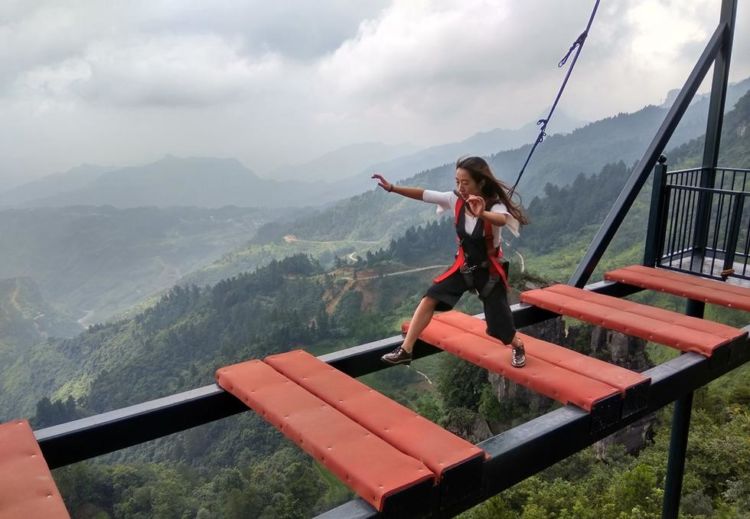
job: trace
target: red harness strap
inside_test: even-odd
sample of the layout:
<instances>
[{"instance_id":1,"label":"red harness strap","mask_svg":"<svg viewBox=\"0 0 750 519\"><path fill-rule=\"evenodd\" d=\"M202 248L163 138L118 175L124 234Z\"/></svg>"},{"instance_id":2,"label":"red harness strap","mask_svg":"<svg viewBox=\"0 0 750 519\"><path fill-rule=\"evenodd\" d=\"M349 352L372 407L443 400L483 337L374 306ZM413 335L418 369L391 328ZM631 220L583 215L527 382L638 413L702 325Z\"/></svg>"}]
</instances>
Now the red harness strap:
<instances>
[{"instance_id":1,"label":"red harness strap","mask_svg":"<svg viewBox=\"0 0 750 519\"><path fill-rule=\"evenodd\" d=\"M488 220L483 220L484 226L483 232L487 251L487 255L490 266L490 273L498 275L508 289L508 281L504 269L500 266L499 261L503 256L502 247L494 248L493 238L492 225ZM457 237L458 243L458 250L453 264L443 273L432 280L436 283L441 282L460 269L465 260L464 252L459 239ZM460 213L464 205L464 200L459 197L456 204L454 217L456 225L458 224Z\"/></svg>"}]
</instances>

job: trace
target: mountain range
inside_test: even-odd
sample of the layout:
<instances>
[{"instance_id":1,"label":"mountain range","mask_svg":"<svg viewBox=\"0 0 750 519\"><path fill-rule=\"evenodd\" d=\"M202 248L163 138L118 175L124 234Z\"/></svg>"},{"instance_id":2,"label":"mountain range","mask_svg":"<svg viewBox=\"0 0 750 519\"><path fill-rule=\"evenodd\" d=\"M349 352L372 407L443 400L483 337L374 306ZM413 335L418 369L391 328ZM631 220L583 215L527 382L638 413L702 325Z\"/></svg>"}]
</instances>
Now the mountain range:
<instances>
[{"instance_id":1,"label":"mountain range","mask_svg":"<svg viewBox=\"0 0 750 519\"><path fill-rule=\"evenodd\" d=\"M356 251L360 254L384 246L405 232L410 226L435 219L435 206L422 204L372 188L371 190L286 222L262 226L249 245L226 256L219 262L186 277L190 282L211 283L243 271L249 266L256 266L271 245L278 254L288 253L311 252L310 245L315 244L319 255L323 244L328 244L328 259L333 254L344 256ZM573 184L580 175L590 176L604 172L606 179L616 185L622 185L631 165L638 160L666 114L665 108L650 106L632 114L623 114L587 125L569 134L550 136L540 148L519 188L528 209L536 197L544 198L546 186L564 187ZM686 142L687 136L705 131L706 99L699 99L685 115L666 151L668 159L674 149L672 168L693 166L685 161L696 153L676 152L684 146L701 147L703 142L699 138ZM451 190L454 184L452 163L421 172L403 180L403 184L439 190ZM523 148L490 156L489 161L495 173L504 171L508 163L521 158ZM731 156L741 164L748 147L745 140L726 139L722 144L723 153L733 149ZM741 107L738 103L737 92L750 85L749 80L735 86L728 100L738 105L725 116L731 121L740 116L747 103L747 90ZM725 125L725 132L742 132L742 124ZM292 241L289 236L303 238ZM619 167L608 167L620 163Z\"/></svg>"},{"instance_id":2,"label":"mountain range","mask_svg":"<svg viewBox=\"0 0 750 519\"><path fill-rule=\"evenodd\" d=\"M274 180L301 180L307 182L335 182L353 176L362 171L370 164L380 161L392 159L416 152L417 147L409 144L389 145L379 142L364 142L348 145L324 154L309 161L296 164L288 164L276 168L261 177Z\"/></svg>"},{"instance_id":3,"label":"mountain range","mask_svg":"<svg viewBox=\"0 0 750 519\"><path fill-rule=\"evenodd\" d=\"M457 157L471 155L486 156L491 155L503 150L511 150L535 141L539 132L539 127L535 120L517 129L510 130L500 128L478 133L462 141L429 147L423 150L389 160L382 160L367 167L365 173L376 171L387 176L393 180L401 180L418 172L440 165L448 163L455 163ZM550 135L566 134L587 124L571 116L561 109L556 109L548 128ZM545 112L541 117L546 117L549 112Z\"/></svg>"},{"instance_id":4,"label":"mountain range","mask_svg":"<svg viewBox=\"0 0 750 519\"><path fill-rule=\"evenodd\" d=\"M462 141L431 147L387 160L367 164L374 157L388 157L408 149L408 145L388 146L378 143L364 143L349 146L299 165L282 168L269 178L260 177L235 159L206 157L180 158L169 156L150 164L120 168L85 165L20 186L0 194L0 207L61 207L73 205L111 205L118 208L190 206L213 208L231 205L249 207L286 207L319 206L343 199L370 189L372 172L380 172L394 180L402 180L422 171L454 162L459 155L476 154L490 157L498 175L509 183L513 182L537 134L536 124L530 123L516 130L497 129L476 134ZM638 159L669 109L665 106L649 106L633 113L621 114L579 127L581 123L558 111L550 124L551 131L564 132L550 135L538 149L520 184L520 191L527 196L539 195L547 182L563 187L572 182L579 173L595 174L607 163L621 160L628 163ZM676 146L704 133L708 101L707 96L698 96L687 112L669 144ZM728 110L750 87L750 78L730 86L726 106Z\"/></svg>"},{"instance_id":5,"label":"mountain range","mask_svg":"<svg viewBox=\"0 0 750 519\"><path fill-rule=\"evenodd\" d=\"M243 246L255 233L259 226L282 216L278 210L228 207L221 209L181 208L144 208L120 209L109 206L74 206L61 208L8 209L0 212L0 278L32 278L46 300L76 317L84 326L104 320L141 302L155 293L173 286L183 275L213 262L228 250Z\"/></svg>"},{"instance_id":6,"label":"mountain range","mask_svg":"<svg viewBox=\"0 0 750 519\"><path fill-rule=\"evenodd\" d=\"M424 283L431 272L410 268L448 262L453 249L448 218L420 230L413 227L420 214L414 211L409 229L363 261L358 261L359 277L348 267L326 267L307 255L290 255L281 261L271 260L268 266L227 278L210 287L178 286L163 296L159 302L131 318L89 328L87 332L58 344L45 346L66 357L69 373L76 372L76 383L57 390L61 396L85 397L89 408L99 411L155 396L157 390L173 391L188 387L190 378L210 376L210 363L234 362L249 355L261 356L309 341L324 349L334 345L325 341L343 333L337 326L351 327L344 335L370 341L386 323L368 322L368 311L394 315L408 310L410 282ZM539 221L519 243L531 254L561 255L569 262L577 260L583 247L613 202L628 171L624 163L606 166L597 176L580 175L571 187L549 186L546 194L530 203L531 220ZM16 315L16 334L4 333L27 346L34 342L32 337L33 322L48 312L30 281L0 283L0 301L5 315ZM742 130L750 126L750 92L725 117L722 162L741 168L750 140L750 133ZM628 254L633 247L641 253L648 194L644 189L617 238L624 243L613 246L610 252ZM382 193L367 194L375 203L364 203L361 197L354 201L367 222L386 218L382 213ZM673 150L672 154L679 163L692 164L699 160L701 137ZM136 373L157 369L170 375L141 381ZM354 279L361 281L356 286L372 285L375 292L366 294L355 288ZM403 270L404 277L382 276L383 272ZM139 379L137 386L129 386L126 381ZM582 191L591 195L580 201ZM415 208L423 205L408 201Z\"/></svg>"},{"instance_id":7,"label":"mountain range","mask_svg":"<svg viewBox=\"0 0 750 519\"><path fill-rule=\"evenodd\" d=\"M257 177L238 162L230 159L183 159L170 157L143 167L116 169L88 165L7 192L5 197L33 206L43 200L53 206L0 211L0 278L32 277L48 300L80 318L85 325L104 320L179 282L211 284L268 263L271 259L302 252L320 258L324 265L331 265L335 258L360 254L384 246L413 225L433 219L435 208L373 191L373 181L364 174L357 178L362 193L318 209L276 209L242 210L179 209L95 207L55 205L77 201L121 202L125 205L169 206L211 200L213 205L242 201L246 191L267 201L283 193L275 182ZM568 186L581 174L597 174L609 163L633 164L660 123L667 108L650 106L631 114L624 114L592 123L564 135L550 135L540 147L519 189L527 203L544 194L544 185ZM450 163L412 176L403 182L438 189L452 189L453 179ZM704 126L706 98L695 101L671 143L679 143ZM489 155L494 170L501 174L509 169L508 163L522 160L526 147ZM730 88L728 106L750 84L747 80ZM223 178L233 187L226 190Z\"/></svg>"}]
</instances>

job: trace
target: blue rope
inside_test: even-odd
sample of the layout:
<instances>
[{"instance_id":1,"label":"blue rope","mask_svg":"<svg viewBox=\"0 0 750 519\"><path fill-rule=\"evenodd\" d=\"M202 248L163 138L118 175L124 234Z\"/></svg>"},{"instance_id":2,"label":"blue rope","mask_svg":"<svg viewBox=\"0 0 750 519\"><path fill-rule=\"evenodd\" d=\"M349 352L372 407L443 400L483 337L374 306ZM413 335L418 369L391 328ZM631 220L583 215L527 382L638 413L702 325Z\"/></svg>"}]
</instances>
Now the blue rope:
<instances>
[{"instance_id":1,"label":"blue rope","mask_svg":"<svg viewBox=\"0 0 750 519\"><path fill-rule=\"evenodd\" d=\"M596 0L586 28L578 37L568 50L564 57L558 62L558 68L562 68L566 63L571 54L575 52L573 59L548 115L544 118L538 120L536 125L540 126L540 131L521 169L515 182L509 192L509 196L512 196L534 152L539 144L542 143L547 134L546 131L547 125L552 116L565 88L582 49L598 8L600 0Z\"/></svg>"}]
</instances>

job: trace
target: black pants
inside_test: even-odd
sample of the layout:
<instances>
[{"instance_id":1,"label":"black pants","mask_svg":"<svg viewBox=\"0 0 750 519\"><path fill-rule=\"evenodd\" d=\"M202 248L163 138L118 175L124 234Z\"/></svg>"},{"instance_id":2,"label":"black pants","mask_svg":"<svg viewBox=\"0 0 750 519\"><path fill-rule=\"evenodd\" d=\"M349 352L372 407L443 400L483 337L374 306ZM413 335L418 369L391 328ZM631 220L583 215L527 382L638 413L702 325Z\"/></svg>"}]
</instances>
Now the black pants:
<instances>
[{"instance_id":1,"label":"black pants","mask_svg":"<svg viewBox=\"0 0 750 519\"><path fill-rule=\"evenodd\" d=\"M498 339L506 345L510 345L516 332L512 315L507 298L506 288L501 279L483 301L485 318L487 325L487 334ZM475 287L468 287L463 275L458 271L442 281L434 284L426 291L425 295L438 301L436 311L445 311L453 309L465 292L474 288L480 291L490 277L487 269L477 269L472 274Z\"/></svg>"}]
</instances>

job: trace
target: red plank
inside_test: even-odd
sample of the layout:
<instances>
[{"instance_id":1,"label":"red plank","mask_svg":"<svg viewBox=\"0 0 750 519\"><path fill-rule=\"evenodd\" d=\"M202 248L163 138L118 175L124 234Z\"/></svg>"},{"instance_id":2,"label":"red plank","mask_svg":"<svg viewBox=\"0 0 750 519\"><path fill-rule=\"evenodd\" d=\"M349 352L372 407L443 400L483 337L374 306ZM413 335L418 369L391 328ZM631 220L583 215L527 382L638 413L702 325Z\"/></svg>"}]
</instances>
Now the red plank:
<instances>
[{"instance_id":1,"label":"red plank","mask_svg":"<svg viewBox=\"0 0 750 519\"><path fill-rule=\"evenodd\" d=\"M264 361L278 371L316 396L403 452L421 461L440 478L446 470L476 458L484 459L484 451L367 386L301 350L266 357Z\"/></svg>"},{"instance_id":2,"label":"red plank","mask_svg":"<svg viewBox=\"0 0 750 519\"><path fill-rule=\"evenodd\" d=\"M388 497L425 482L434 482L434 474L421 462L401 452L287 378L268 365L258 360L254 360L218 369L216 375L217 381L220 386L237 397L330 470L365 500L379 510L383 510Z\"/></svg>"},{"instance_id":3,"label":"red plank","mask_svg":"<svg viewBox=\"0 0 750 519\"><path fill-rule=\"evenodd\" d=\"M708 279L695 275L685 274L663 269L659 269L638 265L633 265L605 273L605 279L688 298L708 303L720 305L727 307L750 311L750 289L715 280Z\"/></svg>"},{"instance_id":4,"label":"red plank","mask_svg":"<svg viewBox=\"0 0 750 519\"><path fill-rule=\"evenodd\" d=\"M451 353L461 358L495 373L548 397L565 404L572 403L588 411L592 410L596 403L619 393L618 389L597 380L592 379L553 364L534 356L527 356L526 366L519 369L511 366L511 348L503 345L494 339L481 337L471 332L462 330L434 318L420 336L421 340Z\"/></svg>"},{"instance_id":5,"label":"red plank","mask_svg":"<svg viewBox=\"0 0 750 519\"><path fill-rule=\"evenodd\" d=\"M527 357L535 357L585 376L599 381L616 388L622 393L635 386L648 382L648 378L640 374L627 369L527 335L518 333L524 342ZM455 311L451 311L437 315L434 319L464 330L497 343L498 347L503 345L500 341L486 334L486 321Z\"/></svg>"},{"instance_id":6,"label":"red plank","mask_svg":"<svg viewBox=\"0 0 750 519\"><path fill-rule=\"evenodd\" d=\"M686 351L696 352L710 357L715 349L747 333L732 327L637 303L565 285L554 285L549 287L521 293L521 301L558 313L631 335Z\"/></svg>"},{"instance_id":7,"label":"red plank","mask_svg":"<svg viewBox=\"0 0 750 519\"><path fill-rule=\"evenodd\" d=\"M0 424L0 517L4 519L32 519L36 518L53 519L70 517L28 422L24 419Z\"/></svg>"}]
</instances>

